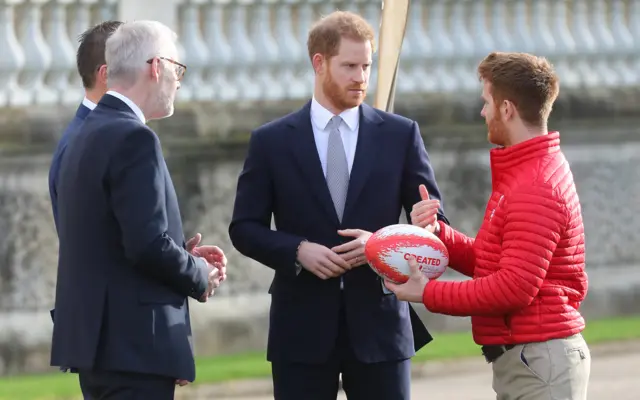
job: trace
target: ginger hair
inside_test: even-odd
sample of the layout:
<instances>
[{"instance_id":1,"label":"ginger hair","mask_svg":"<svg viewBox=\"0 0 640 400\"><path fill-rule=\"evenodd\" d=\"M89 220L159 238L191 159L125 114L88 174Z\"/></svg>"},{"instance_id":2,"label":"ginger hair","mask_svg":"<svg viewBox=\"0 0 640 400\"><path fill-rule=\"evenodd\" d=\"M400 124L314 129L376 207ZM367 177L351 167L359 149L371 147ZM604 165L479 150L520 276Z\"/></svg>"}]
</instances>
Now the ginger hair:
<instances>
[{"instance_id":1,"label":"ginger hair","mask_svg":"<svg viewBox=\"0 0 640 400\"><path fill-rule=\"evenodd\" d=\"M309 33L307 43L309 58L312 60L314 55L319 53L329 59L334 56L337 55L342 38L346 38L357 41L370 42L375 52L375 33L371 25L362 17L356 13L345 11L335 11L328 15L323 17L312 26Z\"/></svg>"},{"instance_id":2,"label":"ginger hair","mask_svg":"<svg viewBox=\"0 0 640 400\"><path fill-rule=\"evenodd\" d=\"M496 105L506 100L513 103L522 121L528 126L540 127L545 125L550 114L554 103L559 93L559 80L552 66L546 58L525 53L509 52L492 52L479 65L477 70L480 80L491 83L491 94Z\"/></svg>"}]
</instances>

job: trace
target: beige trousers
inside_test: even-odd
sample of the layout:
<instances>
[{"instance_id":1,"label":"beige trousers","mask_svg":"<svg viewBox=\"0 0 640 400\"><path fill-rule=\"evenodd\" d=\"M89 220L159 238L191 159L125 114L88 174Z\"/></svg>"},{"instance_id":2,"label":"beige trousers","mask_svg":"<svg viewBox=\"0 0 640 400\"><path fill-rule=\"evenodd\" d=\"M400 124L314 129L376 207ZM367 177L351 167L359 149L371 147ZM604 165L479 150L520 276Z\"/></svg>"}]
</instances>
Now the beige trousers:
<instances>
[{"instance_id":1,"label":"beige trousers","mask_svg":"<svg viewBox=\"0 0 640 400\"><path fill-rule=\"evenodd\" d=\"M581 334L577 334L567 338L519 345L506 352L493 363L493 388L497 395L497 400L586 400L590 372L591 360L589 349Z\"/></svg>"}]
</instances>

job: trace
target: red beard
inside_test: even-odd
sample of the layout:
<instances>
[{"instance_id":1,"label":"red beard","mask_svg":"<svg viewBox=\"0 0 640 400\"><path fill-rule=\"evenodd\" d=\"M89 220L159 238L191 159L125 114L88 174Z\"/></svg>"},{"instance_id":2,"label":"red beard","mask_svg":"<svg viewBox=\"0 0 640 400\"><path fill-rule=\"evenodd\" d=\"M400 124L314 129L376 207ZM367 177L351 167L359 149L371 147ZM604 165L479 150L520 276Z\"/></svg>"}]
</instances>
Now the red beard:
<instances>
[{"instance_id":1,"label":"red beard","mask_svg":"<svg viewBox=\"0 0 640 400\"><path fill-rule=\"evenodd\" d=\"M366 96L366 85L354 85L343 89L334 80L329 69L327 69L327 74L326 79L322 84L323 91L328 100L340 111L356 107L360 105L364 100ZM352 90L363 90L360 95L355 94Z\"/></svg>"},{"instance_id":2,"label":"red beard","mask_svg":"<svg viewBox=\"0 0 640 400\"><path fill-rule=\"evenodd\" d=\"M500 112L497 108L495 111L495 117L487 121L488 131L488 141L492 144L500 146L506 146L508 139L508 135L506 127L500 116Z\"/></svg>"}]
</instances>

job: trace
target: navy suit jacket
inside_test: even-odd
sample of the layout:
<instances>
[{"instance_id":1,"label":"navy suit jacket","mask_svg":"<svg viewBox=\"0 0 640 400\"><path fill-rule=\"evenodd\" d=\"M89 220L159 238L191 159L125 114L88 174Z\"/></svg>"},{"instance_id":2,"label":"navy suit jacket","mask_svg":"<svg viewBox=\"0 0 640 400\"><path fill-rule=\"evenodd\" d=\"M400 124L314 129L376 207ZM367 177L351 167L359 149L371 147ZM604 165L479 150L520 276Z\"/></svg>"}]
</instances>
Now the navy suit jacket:
<instances>
[{"instance_id":1,"label":"navy suit jacket","mask_svg":"<svg viewBox=\"0 0 640 400\"><path fill-rule=\"evenodd\" d=\"M413 205L420 200L419 185L425 183L432 198L441 198L417 123L409 119L377 110L365 104L360 107L359 134L342 224L338 219L325 179L316 147L311 123L309 102L300 110L263 126L252 133L244 166L238 180L234 209L229 231L232 243L239 252L275 270L275 275L269 291L272 297L267 357L271 361L318 363L326 362L334 350L338 326L340 301L340 282L338 278L322 280L305 270L296 275L296 251L302 240L309 240L330 248L350 240L338 235L337 230L345 228L357 228L373 232L385 226L398 223L403 208L409 213ZM344 274L344 299L352 345L356 356L360 361L369 363L409 358L432 338L409 304L383 292L380 278L368 267L362 266ZM271 229L272 214L275 220L276 230ZM447 220L440 209L439 219Z\"/></svg>"},{"instance_id":2,"label":"navy suit jacket","mask_svg":"<svg viewBox=\"0 0 640 400\"><path fill-rule=\"evenodd\" d=\"M153 374L194 381L195 371L188 303L188 296L198 299L207 289L208 270L205 262L190 255L184 248L184 238L177 198L156 134L140 120L124 102L110 95L105 95L94 110L87 116L78 133L70 138L60 166L57 185L59 237L60 242L51 361L51 365L83 369L95 369Z\"/></svg>"},{"instance_id":3,"label":"navy suit jacket","mask_svg":"<svg viewBox=\"0 0 640 400\"><path fill-rule=\"evenodd\" d=\"M56 187L58 172L59 174L60 164L67 146L70 137L75 135L79 129L82 123L91 110L83 104L80 104L74 117L65 130L57 145L53 155L48 178L49 190L52 206L52 210L55 224L57 229L58 222L57 203L57 192Z\"/></svg>"},{"instance_id":4,"label":"navy suit jacket","mask_svg":"<svg viewBox=\"0 0 640 400\"><path fill-rule=\"evenodd\" d=\"M57 231L58 222L57 203L57 191L56 187L57 183L57 177L60 168L60 164L67 146L69 139L77 134L81 125L86 117L92 110L81 103L78 108L74 117L63 133L58 143L53 155L48 177L49 191L51 201L52 211L54 219L54 223ZM49 312L53 321L55 317L55 311L54 308ZM68 369L65 367L60 367L63 371ZM77 372L74 368L70 372Z\"/></svg>"}]
</instances>

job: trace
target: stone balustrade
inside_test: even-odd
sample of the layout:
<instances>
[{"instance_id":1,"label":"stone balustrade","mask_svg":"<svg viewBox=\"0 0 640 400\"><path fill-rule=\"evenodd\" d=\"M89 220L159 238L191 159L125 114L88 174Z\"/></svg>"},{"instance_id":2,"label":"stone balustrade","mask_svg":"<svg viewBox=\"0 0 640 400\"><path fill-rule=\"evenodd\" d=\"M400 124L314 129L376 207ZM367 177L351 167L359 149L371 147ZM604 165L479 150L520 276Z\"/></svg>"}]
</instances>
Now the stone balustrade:
<instances>
[{"instance_id":1,"label":"stone balustrade","mask_svg":"<svg viewBox=\"0 0 640 400\"><path fill-rule=\"evenodd\" d=\"M309 97L313 78L305 46L308 29L318 17L337 8L359 12L378 28L381 1L365 0L127 0L1 0L0 5L0 106L23 107L34 104L76 105L82 93L81 83L75 71L76 36L92 24L107 19L159 19L179 32L182 57L189 69L179 96L180 101L205 101L230 102L298 100ZM475 68L480 59L492 50L523 51L547 56L556 64L564 89L616 89L632 87L640 82L640 0L412 0L398 83L398 94L461 93L477 92L478 84ZM375 91L376 69L374 64L370 90Z\"/></svg>"}]
</instances>

